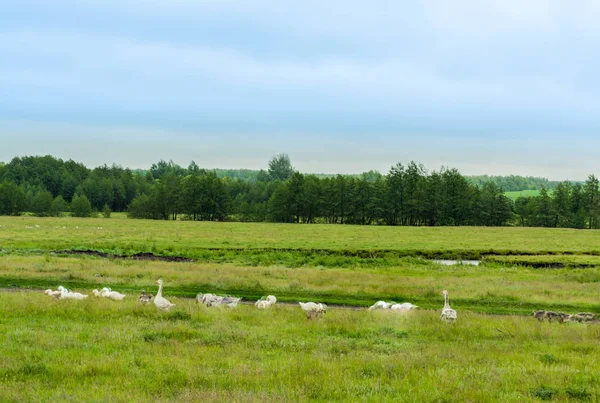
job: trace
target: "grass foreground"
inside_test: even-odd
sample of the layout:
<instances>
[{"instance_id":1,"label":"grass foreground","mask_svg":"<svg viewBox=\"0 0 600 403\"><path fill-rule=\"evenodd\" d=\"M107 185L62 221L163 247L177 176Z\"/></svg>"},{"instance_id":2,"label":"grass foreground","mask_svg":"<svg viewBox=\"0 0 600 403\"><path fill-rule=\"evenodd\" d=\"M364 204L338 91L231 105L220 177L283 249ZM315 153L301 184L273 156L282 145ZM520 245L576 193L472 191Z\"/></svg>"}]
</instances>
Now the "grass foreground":
<instances>
[{"instance_id":1,"label":"grass foreground","mask_svg":"<svg viewBox=\"0 0 600 403\"><path fill-rule=\"evenodd\" d=\"M536 322L533 318L489 316L459 311L458 323L448 324L439 321L439 311L418 311L407 315L332 307L322 320L308 321L298 307L277 306L263 312L247 305L233 310L204 308L189 300L172 298L177 308L171 313L157 312L154 306L139 306L133 299L117 302L91 297L83 301L54 300L38 292L5 292L0 295L0 352L2 356L0 401L70 400L83 401L190 401L194 400L259 401L474 401L478 402L596 399L600 392L600 361L593 358L600 354L600 326L570 323L562 325Z\"/></svg>"}]
</instances>

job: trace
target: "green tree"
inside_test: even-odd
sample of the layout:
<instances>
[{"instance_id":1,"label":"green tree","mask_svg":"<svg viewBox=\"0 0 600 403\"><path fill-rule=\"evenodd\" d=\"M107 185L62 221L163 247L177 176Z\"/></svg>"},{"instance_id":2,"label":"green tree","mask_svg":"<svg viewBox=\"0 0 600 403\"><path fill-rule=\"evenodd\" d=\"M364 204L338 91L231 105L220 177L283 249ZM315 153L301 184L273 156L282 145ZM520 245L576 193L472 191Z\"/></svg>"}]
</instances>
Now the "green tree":
<instances>
[{"instance_id":1,"label":"green tree","mask_svg":"<svg viewBox=\"0 0 600 403\"><path fill-rule=\"evenodd\" d=\"M487 226L502 226L507 224L511 217L512 211L510 200L503 194L503 190L494 183L493 182L489 182L485 184L481 190L480 195L481 212L480 219L480 224Z\"/></svg>"},{"instance_id":2,"label":"green tree","mask_svg":"<svg viewBox=\"0 0 600 403\"><path fill-rule=\"evenodd\" d=\"M584 204L584 208L587 215L588 227L591 228L598 228L600 225L599 219L600 213L600 191L599 180L593 175L590 174L583 187Z\"/></svg>"},{"instance_id":3,"label":"green tree","mask_svg":"<svg viewBox=\"0 0 600 403\"><path fill-rule=\"evenodd\" d=\"M20 215L26 208L27 204L25 192L23 191L22 187L18 186L13 182L9 181L6 181L0 184L0 215Z\"/></svg>"},{"instance_id":4,"label":"green tree","mask_svg":"<svg viewBox=\"0 0 600 403\"><path fill-rule=\"evenodd\" d=\"M287 154L278 154L271 159L268 164L269 168L268 169L269 176L274 180L279 179L277 180L285 181L290 178L291 178L294 173L294 169L292 166L290 158Z\"/></svg>"},{"instance_id":5,"label":"green tree","mask_svg":"<svg viewBox=\"0 0 600 403\"><path fill-rule=\"evenodd\" d=\"M539 196L534 198L535 202L535 218L534 225L538 226L549 227L555 226L554 225L556 213L555 212L553 203L545 187L542 187Z\"/></svg>"},{"instance_id":6,"label":"green tree","mask_svg":"<svg viewBox=\"0 0 600 403\"><path fill-rule=\"evenodd\" d=\"M51 206L50 213L53 216L60 216L65 212L66 212L68 208L68 204L61 195L58 195L53 201Z\"/></svg>"},{"instance_id":7,"label":"green tree","mask_svg":"<svg viewBox=\"0 0 600 403\"><path fill-rule=\"evenodd\" d=\"M104 218L110 218L112 212L108 204L106 202L102 210L102 214Z\"/></svg>"},{"instance_id":8,"label":"green tree","mask_svg":"<svg viewBox=\"0 0 600 403\"><path fill-rule=\"evenodd\" d=\"M45 217L51 215L51 209L53 201L53 197L51 193L45 190L37 193L34 197L31 203L30 209L36 216L41 217Z\"/></svg>"},{"instance_id":9,"label":"green tree","mask_svg":"<svg viewBox=\"0 0 600 403\"><path fill-rule=\"evenodd\" d=\"M154 210L153 203L149 196L145 194L142 194L132 200L128 207L127 213L129 218L149 219L156 218L153 213Z\"/></svg>"},{"instance_id":10,"label":"green tree","mask_svg":"<svg viewBox=\"0 0 600 403\"><path fill-rule=\"evenodd\" d=\"M571 184L567 181L558 184L553 193L553 210L555 214L554 223L554 227L570 227L572 220L571 193Z\"/></svg>"},{"instance_id":11,"label":"green tree","mask_svg":"<svg viewBox=\"0 0 600 403\"><path fill-rule=\"evenodd\" d=\"M92 207L90 202L88 198L84 195L75 195L71 203L70 208L72 216L77 217L91 217L92 213Z\"/></svg>"},{"instance_id":12,"label":"green tree","mask_svg":"<svg viewBox=\"0 0 600 403\"><path fill-rule=\"evenodd\" d=\"M395 164L397 165L391 167L386 179L385 205L385 218L388 225L395 225L399 224L405 208L405 167L400 163Z\"/></svg>"}]
</instances>

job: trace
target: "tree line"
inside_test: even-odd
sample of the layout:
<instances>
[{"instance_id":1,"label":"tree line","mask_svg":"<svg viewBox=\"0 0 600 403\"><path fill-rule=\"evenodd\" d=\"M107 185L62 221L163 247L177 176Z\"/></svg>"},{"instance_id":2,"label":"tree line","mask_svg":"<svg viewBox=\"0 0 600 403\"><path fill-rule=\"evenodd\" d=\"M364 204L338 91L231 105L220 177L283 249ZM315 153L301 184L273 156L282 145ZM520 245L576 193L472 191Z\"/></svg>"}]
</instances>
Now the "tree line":
<instances>
[{"instance_id":1,"label":"tree line","mask_svg":"<svg viewBox=\"0 0 600 403\"><path fill-rule=\"evenodd\" d=\"M494 181L475 183L454 169L445 168L430 172L423 166L414 162L393 165L386 175L373 171L357 175L322 175L302 174L294 169L288 156L281 154L270 159L267 170L260 170L251 180L247 177L221 177L216 171L202 169L193 161L186 169L172 162L158 161L148 170L133 170L114 165L89 169L80 163L58 159L51 156L14 158L8 164L0 164L0 215L18 215L27 211L39 216L55 216L67 213L78 216L89 216L97 212L109 216L112 211L126 211L131 218L225 221L347 224L433 226L464 225L500 226L511 225L586 228L600 228L600 194L597 180L592 174L585 183L561 182L551 192L542 185L539 196L518 198L515 202L503 195L504 189Z\"/></svg>"}]
</instances>

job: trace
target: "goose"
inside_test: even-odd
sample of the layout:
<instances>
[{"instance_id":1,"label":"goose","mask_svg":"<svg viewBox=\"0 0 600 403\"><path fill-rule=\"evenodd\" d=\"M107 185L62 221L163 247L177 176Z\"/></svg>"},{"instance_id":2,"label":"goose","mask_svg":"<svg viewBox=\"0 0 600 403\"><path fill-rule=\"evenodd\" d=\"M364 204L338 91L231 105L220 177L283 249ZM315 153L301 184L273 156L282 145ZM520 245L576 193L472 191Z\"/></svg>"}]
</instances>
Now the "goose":
<instances>
[{"instance_id":1,"label":"goose","mask_svg":"<svg viewBox=\"0 0 600 403\"><path fill-rule=\"evenodd\" d=\"M307 302L308 303L299 302L299 304L307 316L308 319L316 318L321 316L325 313L327 306L321 303Z\"/></svg>"},{"instance_id":2,"label":"goose","mask_svg":"<svg viewBox=\"0 0 600 403\"><path fill-rule=\"evenodd\" d=\"M454 322L457 318L457 314L455 310L451 308L449 304L448 293L445 289L443 293L445 301L445 304L440 317L441 320L447 322Z\"/></svg>"},{"instance_id":3,"label":"goose","mask_svg":"<svg viewBox=\"0 0 600 403\"><path fill-rule=\"evenodd\" d=\"M84 299L88 297L88 295L80 294L82 293L73 292L61 286L59 286L60 293L61 293L59 298L62 299L73 299L80 300Z\"/></svg>"},{"instance_id":4,"label":"goose","mask_svg":"<svg viewBox=\"0 0 600 403\"><path fill-rule=\"evenodd\" d=\"M61 294L61 292L59 291L54 291L50 289L48 289L44 291L45 294L52 297L59 298L60 298Z\"/></svg>"},{"instance_id":5,"label":"goose","mask_svg":"<svg viewBox=\"0 0 600 403\"><path fill-rule=\"evenodd\" d=\"M170 303L168 300L163 297L162 296L163 281L161 277L155 283L159 285L159 288L155 298L154 299L154 303L156 307L160 310L169 311L175 304Z\"/></svg>"},{"instance_id":6,"label":"goose","mask_svg":"<svg viewBox=\"0 0 600 403\"><path fill-rule=\"evenodd\" d=\"M539 321L543 321L543 320L545 316L546 311L544 310L539 310L537 311L533 311L533 316Z\"/></svg>"},{"instance_id":7,"label":"goose","mask_svg":"<svg viewBox=\"0 0 600 403\"><path fill-rule=\"evenodd\" d=\"M220 305L224 299L224 297L215 295L213 294L204 294L201 298L199 302L206 305L208 307L215 307Z\"/></svg>"},{"instance_id":8,"label":"goose","mask_svg":"<svg viewBox=\"0 0 600 403\"><path fill-rule=\"evenodd\" d=\"M400 304L394 304L390 306L390 309L396 311L409 311L419 307L410 303L402 303Z\"/></svg>"},{"instance_id":9,"label":"goose","mask_svg":"<svg viewBox=\"0 0 600 403\"><path fill-rule=\"evenodd\" d=\"M549 322L552 322L552 320L559 320L560 322L560 314L552 311L546 311L544 315L544 317L548 319Z\"/></svg>"},{"instance_id":10,"label":"goose","mask_svg":"<svg viewBox=\"0 0 600 403\"><path fill-rule=\"evenodd\" d=\"M268 295L267 297L263 297L255 303L255 306L259 309L266 309L273 305L277 302L277 298L276 297L272 295Z\"/></svg>"},{"instance_id":11,"label":"goose","mask_svg":"<svg viewBox=\"0 0 600 403\"><path fill-rule=\"evenodd\" d=\"M142 291L140 297L139 295L138 302L139 302L143 304L147 304L153 301L153 295L145 292L146 291Z\"/></svg>"},{"instance_id":12,"label":"goose","mask_svg":"<svg viewBox=\"0 0 600 403\"><path fill-rule=\"evenodd\" d=\"M585 312L582 312L572 315L572 319L578 322L585 322L592 321L595 315L592 313Z\"/></svg>"},{"instance_id":13,"label":"goose","mask_svg":"<svg viewBox=\"0 0 600 403\"><path fill-rule=\"evenodd\" d=\"M242 298L230 297L232 296L227 296L222 299L221 304L222 304L230 308L235 308L241 299Z\"/></svg>"},{"instance_id":14,"label":"goose","mask_svg":"<svg viewBox=\"0 0 600 403\"><path fill-rule=\"evenodd\" d=\"M102 296L101 292L96 289L92 290L93 295L97 297L101 297Z\"/></svg>"},{"instance_id":15,"label":"goose","mask_svg":"<svg viewBox=\"0 0 600 403\"><path fill-rule=\"evenodd\" d=\"M559 313L559 317L558 319L559 323L569 322L571 319L573 315L568 314L561 312Z\"/></svg>"},{"instance_id":16,"label":"goose","mask_svg":"<svg viewBox=\"0 0 600 403\"><path fill-rule=\"evenodd\" d=\"M266 300L258 300L255 304L255 306L259 309L268 309L271 305L270 301Z\"/></svg>"},{"instance_id":17,"label":"goose","mask_svg":"<svg viewBox=\"0 0 600 403\"><path fill-rule=\"evenodd\" d=\"M116 300L120 301L124 299L126 295L120 293L115 291L113 291L109 288L103 288L101 291L101 295L104 297L114 300Z\"/></svg>"},{"instance_id":18,"label":"goose","mask_svg":"<svg viewBox=\"0 0 600 403\"><path fill-rule=\"evenodd\" d=\"M389 309L392 304L384 301L378 301L367 310L385 309Z\"/></svg>"}]
</instances>

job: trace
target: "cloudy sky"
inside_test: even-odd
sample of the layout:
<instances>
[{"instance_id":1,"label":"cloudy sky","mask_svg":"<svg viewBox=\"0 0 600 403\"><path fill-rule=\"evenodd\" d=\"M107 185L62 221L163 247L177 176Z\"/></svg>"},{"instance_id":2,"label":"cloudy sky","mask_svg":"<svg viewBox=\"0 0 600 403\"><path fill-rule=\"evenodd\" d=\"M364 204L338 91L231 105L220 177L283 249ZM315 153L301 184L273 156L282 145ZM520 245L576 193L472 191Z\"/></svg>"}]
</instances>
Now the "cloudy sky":
<instances>
[{"instance_id":1,"label":"cloudy sky","mask_svg":"<svg viewBox=\"0 0 600 403\"><path fill-rule=\"evenodd\" d=\"M264 168L270 156L285 151L300 171L352 173L375 169L385 172L395 162L419 161L432 170L444 166L456 167L465 174L516 174L544 176L554 179L583 179L590 173L600 174L600 24L600 3L596 1L510 0L330 1L124 0L19 0L0 4L0 162L18 155L51 154L80 161L90 166L115 163L141 169L162 158L186 166L193 159L202 167L241 168Z\"/></svg>"}]
</instances>

